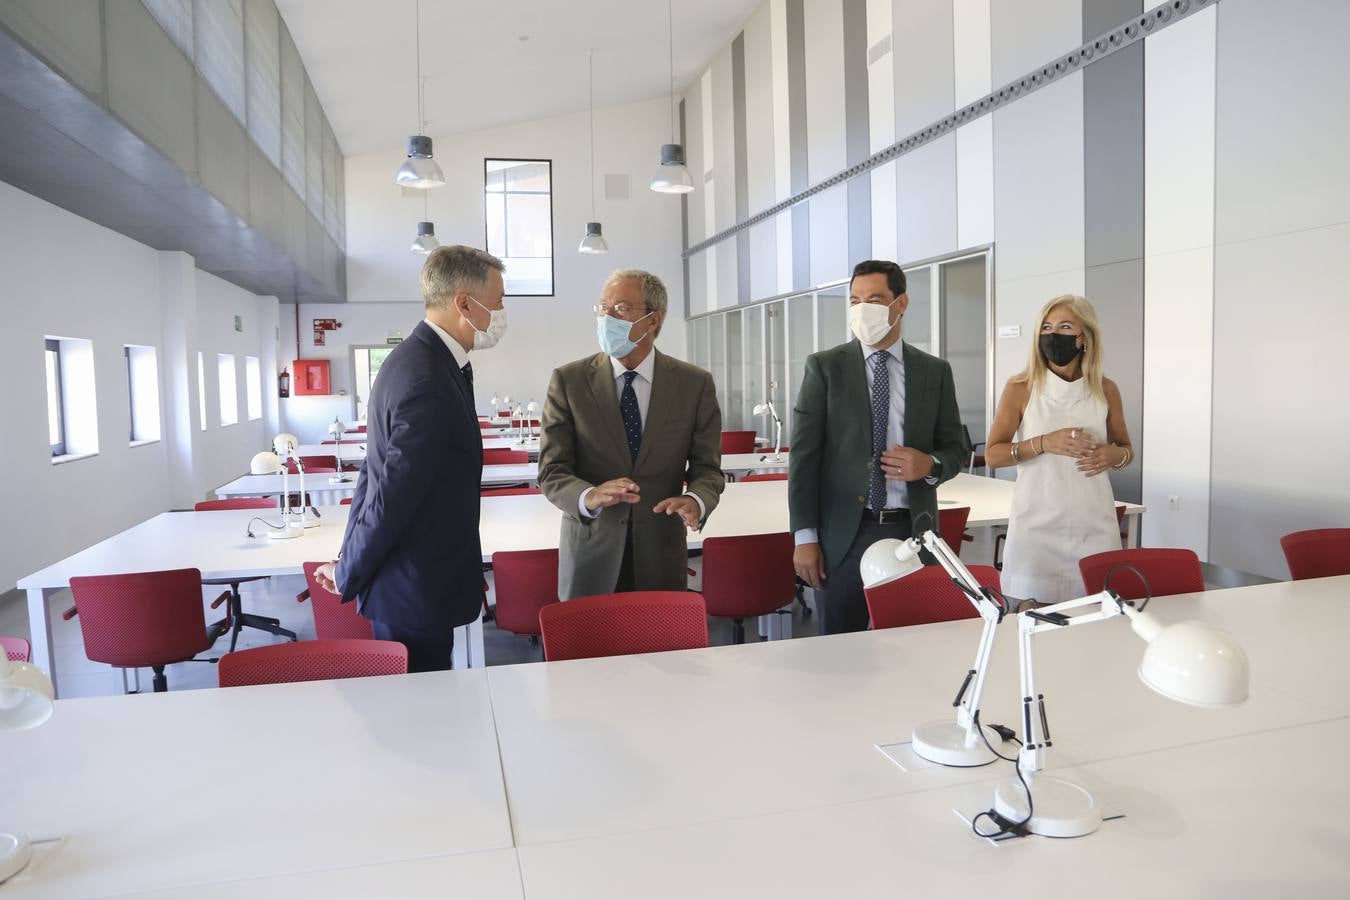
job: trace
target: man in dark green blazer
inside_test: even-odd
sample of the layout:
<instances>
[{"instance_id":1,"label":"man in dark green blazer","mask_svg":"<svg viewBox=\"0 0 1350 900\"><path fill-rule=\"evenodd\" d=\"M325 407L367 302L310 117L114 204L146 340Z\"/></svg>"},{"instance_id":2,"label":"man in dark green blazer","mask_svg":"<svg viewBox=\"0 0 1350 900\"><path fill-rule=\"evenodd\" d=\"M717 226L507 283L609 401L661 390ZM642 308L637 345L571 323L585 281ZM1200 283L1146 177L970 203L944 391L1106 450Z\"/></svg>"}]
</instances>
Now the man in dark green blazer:
<instances>
[{"instance_id":1,"label":"man in dark green blazer","mask_svg":"<svg viewBox=\"0 0 1350 900\"><path fill-rule=\"evenodd\" d=\"M877 540L937 529L937 485L957 474L971 452L962 429L950 365L901 341L901 323L908 303L904 273L895 262L867 260L856 265L850 285L849 326L856 339L809 356L794 409L789 472L790 523L795 539L794 566L799 577L814 588L825 588L820 620L825 634L866 630L869 621L859 568L862 553Z\"/></svg>"}]
</instances>

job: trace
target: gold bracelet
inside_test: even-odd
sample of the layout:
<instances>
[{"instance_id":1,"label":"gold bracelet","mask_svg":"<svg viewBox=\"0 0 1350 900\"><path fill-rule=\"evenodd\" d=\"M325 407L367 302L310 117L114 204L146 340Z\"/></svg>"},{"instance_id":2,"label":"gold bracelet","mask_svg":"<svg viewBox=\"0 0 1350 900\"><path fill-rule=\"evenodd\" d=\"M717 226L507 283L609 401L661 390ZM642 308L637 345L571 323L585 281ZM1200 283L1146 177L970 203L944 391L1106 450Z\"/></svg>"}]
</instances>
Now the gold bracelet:
<instances>
[{"instance_id":1,"label":"gold bracelet","mask_svg":"<svg viewBox=\"0 0 1350 900\"><path fill-rule=\"evenodd\" d=\"M1129 464L1133 457L1132 450L1128 447L1118 448L1119 449L1123 449L1125 454L1120 463L1119 463L1111 468L1118 471L1121 470Z\"/></svg>"},{"instance_id":2,"label":"gold bracelet","mask_svg":"<svg viewBox=\"0 0 1350 900\"><path fill-rule=\"evenodd\" d=\"M1018 442L1015 441L1010 443L1010 450L1012 458L1015 463L1020 463L1020 456Z\"/></svg>"},{"instance_id":3,"label":"gold bracelet","mask_svg":"<svg viewBox=\"0 0 1350 900\"><path fill-rule=\"evenodd\" d=\"M1044 435L1039 435L1040 443L1037 449L1037 456L1044 454L1043 441Z\"/></svg>"}]
</instances>

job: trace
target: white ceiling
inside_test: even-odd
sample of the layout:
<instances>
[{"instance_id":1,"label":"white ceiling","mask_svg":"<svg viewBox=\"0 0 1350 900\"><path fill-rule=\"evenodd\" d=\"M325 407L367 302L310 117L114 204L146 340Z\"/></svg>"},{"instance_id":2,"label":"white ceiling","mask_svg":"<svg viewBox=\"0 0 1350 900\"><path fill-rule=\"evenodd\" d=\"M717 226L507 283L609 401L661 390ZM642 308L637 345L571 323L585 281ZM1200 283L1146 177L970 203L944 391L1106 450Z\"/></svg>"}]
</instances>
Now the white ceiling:
<instances>
[{"instance_id":1,"label":"white ceiling","mask_svg":"<svg viewBox=\"0 0 1350 900\"><path fill-rule=\"evenodd\" d=\"M665 0L422 0L422 72L426 76L427 134L438 135L480 129L584 110L587 104L587 49L594 50L595 102L598 108L668 95L669 59ZM415 35L415 0L276 0L345 156L399 147L417 128ZM675 3L674 50L675 84L681 91L735 35L761 0L679 0Z\"/></svg>"}]
</instances>

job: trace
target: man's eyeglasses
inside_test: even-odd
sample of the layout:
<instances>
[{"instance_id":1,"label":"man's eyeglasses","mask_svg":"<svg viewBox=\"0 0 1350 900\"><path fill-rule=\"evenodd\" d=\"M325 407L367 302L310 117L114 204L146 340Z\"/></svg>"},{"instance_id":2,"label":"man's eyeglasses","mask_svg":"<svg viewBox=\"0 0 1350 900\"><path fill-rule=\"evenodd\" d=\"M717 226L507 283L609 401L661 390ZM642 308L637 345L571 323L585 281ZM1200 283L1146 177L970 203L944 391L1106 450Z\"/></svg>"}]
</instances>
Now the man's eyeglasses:
<instances>
[{"instance_id":1,"label":"man's eyeglasses","mask_svg":"<svg viewBox=\"0 0 1350 900\"><path fill-rule=\"evenodd\" d=\"M611 315L620 318L624 318L630 314L643 313L648 312L648 307L640 305L631 305L623 303L618 303L611 306L607 306L600 304L593 306L592 309L595 316L600 317Z\"/></svg>"}]
</instances>

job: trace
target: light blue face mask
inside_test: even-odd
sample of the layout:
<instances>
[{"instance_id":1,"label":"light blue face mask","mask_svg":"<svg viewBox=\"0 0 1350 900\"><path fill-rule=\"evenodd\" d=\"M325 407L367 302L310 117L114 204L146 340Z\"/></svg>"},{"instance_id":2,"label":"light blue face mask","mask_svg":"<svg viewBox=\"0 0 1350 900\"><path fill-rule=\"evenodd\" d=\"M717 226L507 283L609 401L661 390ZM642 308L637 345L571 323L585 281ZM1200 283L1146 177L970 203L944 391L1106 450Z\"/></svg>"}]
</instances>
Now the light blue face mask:
<instances>
[{"instance_id":1,"label":"light blue face mask","mask_svg":"<svg viewBox=\"0 0 1350 900\"><path fill-rule=\"evenodd\" d=\"M651 316L650 312L634 322L631 322L607 315L597 317L597 335L600 348L613 358L622 358L633 352L638 343L628 339L632 326ZM649 331L638 340L645 339Z\"/></svg>"}]
</instances>

